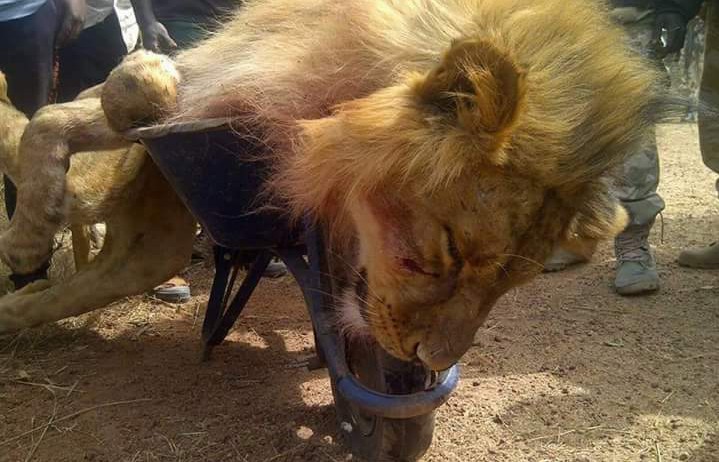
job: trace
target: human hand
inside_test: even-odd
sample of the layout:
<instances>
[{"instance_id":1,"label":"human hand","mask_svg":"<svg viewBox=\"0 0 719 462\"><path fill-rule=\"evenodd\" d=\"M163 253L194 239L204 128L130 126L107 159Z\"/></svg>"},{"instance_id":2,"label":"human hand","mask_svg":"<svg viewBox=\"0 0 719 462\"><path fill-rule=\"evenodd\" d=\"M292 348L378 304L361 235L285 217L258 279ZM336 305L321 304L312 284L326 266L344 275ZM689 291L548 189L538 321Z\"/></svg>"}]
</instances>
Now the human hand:
<instances>
[{"instance_id":1,"label":"human hand","mask_svg":"<svg viewBox=\"0 0 719 462\"><path fill-rule=\"evenodd\" d=\"M62 23L56 37L57 46L61 46L74 39L79 35L83 28L86 17L86 13L87 9L85 0L62 0L64 7Z\"/></svg>"},{"instance_id":2,"label":"human hand","mask_svg":"<svg viewBox=\"0 0 719 462\"><path fill-rule=\"evenodd\" d=\"M159 21L154 21L147 25L141 27L141 32L143 48L155 52L168 52L178 47L177 44L170 36L166 28Z\"/></svg>"}]
</instances>

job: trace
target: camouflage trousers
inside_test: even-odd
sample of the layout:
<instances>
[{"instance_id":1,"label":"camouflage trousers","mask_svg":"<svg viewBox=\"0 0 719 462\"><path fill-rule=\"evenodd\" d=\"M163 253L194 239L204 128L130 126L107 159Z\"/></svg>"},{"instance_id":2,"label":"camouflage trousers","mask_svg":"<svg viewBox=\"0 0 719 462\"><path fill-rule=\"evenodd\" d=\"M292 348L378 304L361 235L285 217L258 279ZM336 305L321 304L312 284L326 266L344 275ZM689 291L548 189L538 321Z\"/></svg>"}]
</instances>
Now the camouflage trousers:
<instances>
[{"instance_id":1,"label":"camouflage trousers","mask_svg":"<svg viewBox=\"0 0 719 462\"><path fill-rule=\"evenodd\" d=\"M629 156L624 162L619 180L615 184L615 194L627 211L630 218L629 226L650 225L658 214L665 208L665 202L657 192L659 181L659 161L656 143L653 136L651 141L642 149Z\"/></svg>"},{"instance_id":2,"label":"camouflage trousers","mask_svg":"<svg viewBox=\"0 0 719 462\"><path fill-rule=\"evenodd\" d=\"M698 123L700 144L703 161L706 166L715 172L719 174L719 4L715 2L707 2L706 27L706 40L704 56L704 66L700 85ZM719 178L715 186L719 192Z\"/></svg>"},{"instance_id":3,"label":"camouflage trousers","mask_svg":"<svg viewBox=\"0 0 719 462\"><path fill-rule=\"evenodd\" d=\"M630 218L629 226L651 225L656 217L665 207L664 201L657 192L659 181L659 159L655 136L651 135L645 146L628 157L623 164L618 180L615 184L615 194L627 210ZM629 45L641 53L648 51L651 38L653 22L653 16L648 12L639 11L632 8L619 8L614 11L614 16L625 28L630 41Z\"/></svg>"}]
</instances>

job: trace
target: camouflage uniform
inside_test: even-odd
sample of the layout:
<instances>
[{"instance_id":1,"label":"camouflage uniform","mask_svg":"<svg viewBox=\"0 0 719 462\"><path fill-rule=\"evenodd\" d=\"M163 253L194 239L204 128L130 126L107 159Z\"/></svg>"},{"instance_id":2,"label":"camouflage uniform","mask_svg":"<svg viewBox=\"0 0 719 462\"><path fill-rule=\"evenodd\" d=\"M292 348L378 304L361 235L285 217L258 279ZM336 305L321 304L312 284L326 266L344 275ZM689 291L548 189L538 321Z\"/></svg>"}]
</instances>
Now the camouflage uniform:
<instances>
[{"instance_id":1,"label":"camouflage uniform","mask_svg":"<svg viewBox=\"0 0 719 462\"><path fill-rule=\"evenodd\" d=\"M623 170L614 186L614 193L628 211L630 219L629 226L615 238L615 252L617 263L614 288L621 295L635 295L659 290L660 283L655 261L648 242L650 231L657 214L664 209L665 203L657 193L659 178L659 162L655 137L653 135L645 146L631 155L624 161ZM625 27L629 41L628 45L644 55L648 55L651 45L655 24L653 11L649 0L614 0L612 14L615 20ZM579 255L572 249L559 246L545 262L545 271L557 271L586 260L588 255Z\"/></svg>"},{"instance_id":2,"label":"camouflage uniform","mask_svg":"<svg viewBox=\"0 0 719 462\"><path fill-rule=\"evenodd\" d=\"M698 122L701 151L704 163L709 168L719 174L719 115L716 110L719 106L719 5L715 2L708 2L706 16L706 39L704 61L704 67L702 75L699 95L700 101ZM715 186L719 192L719 178Z\"/></svg>"},{"instance_id":3,"label":"camouflage uniform","mask_svg":"<svg viewBox=\"0 0 719 462\"><path fill-rule=\"evenodd\" d=\"M706 17L706 37L704 59L704 67L700 86L699 97L700 103L698 121L700 145L704 164L716 173L719 173L719 115L716 110L719 105L719 6L716 1L688 0L655 0L657 4L657 11L659 15L670 14L679 14L684 20L688 20L695 16L704 2L707 6ZM696 248L686 249L680 253L677 260L680 265L694 268L709 269L719 269L719 240L707 246ZM719 192L719 179L715 185Z\"/></svg>"},{"instance_id":4,"label":"camouflage uniform","mask_svg":"<svg viewBox=\"0 0 719 462\"><path fill-rule=\"evenodd\" d=\"M659 181L659 160L655 137L651 137L651 141L643 148L626 159L619 180L616 185L615 193L629 213L631 226L651 225L655 218L665 207L665 203L657 192ZM636 1L619 1L615 0L612 14L615 19L624 26L628 34L631 46L644 55L648 53L654 25L654 16L646 2Z\"/></svg>"},{"instance_id":5,"label":"camouflage uniform","mask_svg":"<svg viewBox=\"0 0 719 462\"><path fill-rule=\"evenodd\" d=\"M705 21L706 34L703 69L700 86L699 97L700 103L699 107L698 122L700 144L703 160L706 166L715 172L719 174L719 114L717 110L719 106L719 6L716 1L690 0L654 0L658 13L674 12L680 15L687 21L696 15L704 2L707 7ZM719 192L719 179L716 186Z\"/></svg>"}]
</instances>

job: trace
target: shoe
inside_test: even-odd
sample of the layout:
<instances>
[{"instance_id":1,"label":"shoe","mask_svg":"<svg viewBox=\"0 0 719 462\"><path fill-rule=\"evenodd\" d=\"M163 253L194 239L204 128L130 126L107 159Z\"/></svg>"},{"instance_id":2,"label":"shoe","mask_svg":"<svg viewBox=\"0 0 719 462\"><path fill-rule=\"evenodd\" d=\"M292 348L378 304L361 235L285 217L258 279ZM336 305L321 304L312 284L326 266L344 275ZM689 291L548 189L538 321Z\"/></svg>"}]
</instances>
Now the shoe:
<instances>
[{"instance_id":1,"label":"shoe","mask_svg":"<svg viewBox=\"0 0 719 462\"><path fill-rule=\"evenodd\" d=\"M588 260L584 257L575 253L558 246L554 250L553 252L544 264L543 273L562 271L571 266L582 263L586 263Z\"/></svg>"},{"instance_id":2,"label":"shoe","mask_svg":"<svg viewBox=\"0 0 719 462\"><path fill-rule=\"evenodd\" d=\"M166 302L179 304L187 302L191 297L191 293L189 285L183 278L176 276L152 290L152 296Z\"/></svg>"},{"instance_id":3,"label":"shoe","mask_svg":"<svg viewBox=\"0 0 719 462\"><path fill-rule=\"evenodd\" d=\"M614 286L617 293L621 295L637 295L657 291L660 287L660 280L657 272L655 259L648 241L649 232L651 229L651 225L633 226L629 227L615 238L615 252L617 259L617 265Z\"/></svg>"},{"instance_id":4,"label":"shoe","mask_svg":"<svg viewBox=\"0 0 719 462\"><path fill-rule=\"evenodd\" d=\"M287 274L288 272L286 265L281 261L277 259L272 259L265 270L263 276L271 278L279 278Z\"/></svg>"},{"instance_id":5,"label":"shoe","mask_svg":"<svg viewBox=\"0 0 719 462\"><path fill-rule=\"evenodd\" d=\"M686 267L702 269L719 269L719 246L716 241L708 246L699 248L685 250L681 252L677 260L679 265Z\"/></svg>"}]
</instances>

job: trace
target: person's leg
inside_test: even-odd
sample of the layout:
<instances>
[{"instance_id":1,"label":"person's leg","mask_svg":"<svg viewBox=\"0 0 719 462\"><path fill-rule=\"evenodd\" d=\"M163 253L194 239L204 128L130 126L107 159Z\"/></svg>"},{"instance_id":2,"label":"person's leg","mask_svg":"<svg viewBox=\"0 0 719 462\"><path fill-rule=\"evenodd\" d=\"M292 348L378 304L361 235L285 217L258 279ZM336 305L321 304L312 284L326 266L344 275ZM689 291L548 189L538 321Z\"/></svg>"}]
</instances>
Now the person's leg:
<instances>
[{"instance_id":1,"label":"person's leg","mask_svg":"<svg viewBox=\"0 0 719 462\"><path fill-rule=\"evenodd\" d=\"M58 22L58 13L54 0L48 0L40 9L30 16L0 23L0 55L0 68L6 76L8 87L8 95L14 106L30 117L41 107L48 103L53 79L54 45Z\"/></svg>"},{"instance_id":2,"label":"person's leg","mask_svg":"<svg viewBox=\"0 0 719 462\"><path fill-rule=\"evenodd\" d=\"M623 295L632 295L657 290L659 286L659 280L654 259L648 243L648 237L656 215L664 209L664 202L657 192L659 177L659 162L655 138L653 136L645 147L625 160L621 176L615 187L615 194L627 210L630 220L628 227L615 240L615 253L617 257L617 271L614 283L616 291ZM623 24L629 40L627 44L645 55L649 49L653 20L652 16L648 12L633 8L615 9L617 20ZM556 249L545 264L545 271L555 271L563 269L570 265L586 261L590 258L593 250L592 242L588 242L583 244L587 251L582 253L566 246Z\"/></svg>"},{"instance_id":3,"label":"person's leg","mask_svg":"<svg viewBox=\"0 0 719 462\"><path fill-rule=\"evenodd\" d=\"M81 91L104 82L109 74L120 62L127 53L127 49L122 34L121 28L117 17L114 12L103 21L84 30L76 40L59 50L60 69L59 76L58 102L66 102L74 100Z\"/></svg>"},{"instance_id":4,"label":"person's leg","mask_svg":"<svg viewBox=\"0 0 719 462\"><path fill-rule=\"evenodd\" d=\"M626 229L615 238L615 252L617 263L614 285L616 292L622 295L634 295L659 290L659 280L654 257L649 244L648 238L656 217L665 208L665 203L657 192L659 181L659 160L655 135L652 133L645 146L624 160L622 173L615 186L614 192L629 214L630 221ZM650 58L651 41L654 24L653 15L645 12L624 24L631 45L644 55ZM663 62L654 62L666 73Z\"/></svg>"},{"instance_id":5,"label":"person's leg","mask_svg":"<svg viewBox=\"0 0 719 462\"><path fill-rule=\"evenodd\" d=\"M665 202L657 192L660 174L657 148L654 137L644 148L627 158L622 167L622 172L615 186L615 193L629 214L630 220L628 227L639 227L653 224L655 218L665 207Z\"/></svg>"},{"instance_id":6,"label":"person's leg","mask_svg":"<svg viewBox=\"0 0 719 462\"><path fill-rule=\"evenodd\" d=\"M647 240L656 216L666 207L664 202L657 192L659 177L659 162L656 144L653 139L646 147L625 160L620 177L614 189L616 195L629 214L630 220L627 228L615 238L615 254L617 258L617 270L614 283L616 291L623 295L633 295L653 291L659 289L659 281L654 258ZM560 271L571 265L588 261L596 247L596 242L580 242L573 245L566 243L559 247L545 263L545 272Z\"/></svg>"},{"instance_id":7,"label":"person's leg","mask_svg":"<svg viewBox=\"0 0 719 462\"><path fill-rule=\"evenodd\" d=\"M30 16L0 23L0 62L0 69L6 76L8 87L8 95L14 106L24 113L30 118L38 109L48 103L53 80L54 44L59 18L54 0L48 0L40 9ZM8 217L12 217L16 204L16 187L8 178L4 177L5 204Z\"/></svg>"},{"instance_id":8,"label":"person's leg","mask_svg":"<svg viewBox=\"0 0 719 462\"><path fill-rule=\"evenodd\" d=\"M719 6L712 2L708 4L706 26L706 40L704 62L704 66L702 74L699 97L701 102L698 122L699 128L699 137L702 156L705 165L715 172L719 174Z\"/></svg>"},{"instance_id":9,"label":"person's leg","mask_svg":"<svg viewBox=\"0 0 719 462\"><path fill-rule=\"evenodd\" d=\"M706 39L704 59L704 66L700 85L698 122L700 146L704 164L714 172L719 173L719 6L714 2L708 2L705 26L706 30ZM694 249L688 249L680 253L678 260L679 265L695 268L712 269L719 268L719 245L715 242L708 246ZM719 178L716 184L717 191L719 191Z\"/></svg>"},{"instance_id":10,"label":"person's leg","mask_svg":"<svg viewBox=\"0 0 719 462\"><path fill-rule=\"evenodd\" d=\"M659 178L659 160L655 141L653 137L651 141L645 148L628 158L623 165L623 174L615 188L615 193L629 214L630 222L627 227L615 240L615 253L617 260L617 269L614 285L620 295L634 295L654 291L659 288L659 279L656 269L656 264L648 242L648 238L656 217L665 207L664 201L657 193Z\"/></svg>"}]
</instances>

